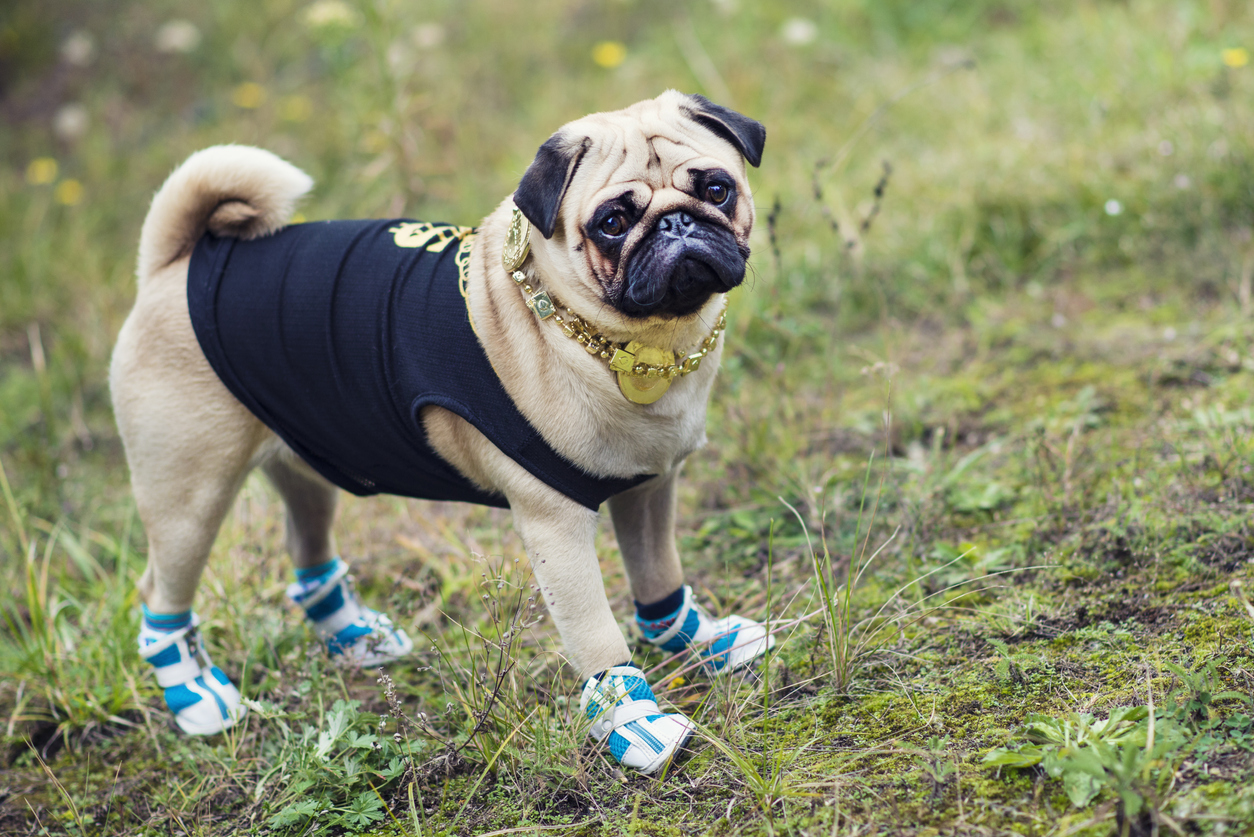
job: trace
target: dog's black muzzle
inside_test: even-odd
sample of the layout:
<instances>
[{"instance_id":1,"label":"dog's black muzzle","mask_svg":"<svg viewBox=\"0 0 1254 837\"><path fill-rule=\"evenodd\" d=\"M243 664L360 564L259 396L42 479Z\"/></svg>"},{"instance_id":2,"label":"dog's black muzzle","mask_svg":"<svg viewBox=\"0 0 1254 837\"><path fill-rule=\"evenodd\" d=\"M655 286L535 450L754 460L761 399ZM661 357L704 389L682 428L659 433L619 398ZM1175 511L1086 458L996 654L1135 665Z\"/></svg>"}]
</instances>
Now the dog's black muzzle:
<instances>
[{"instance_id":1,"label":"dog's black muzzle","mask_svg":"<svg viewBox=\"0 0 1254 837\"><path fill-rule=\"evenodd\" d=\"M660 316L680 317L696 312L713 294L729 291L743 281L749 251L737 243L731 231L721 224L704 220L684 211L675 211L661 217L648 237L637 246L626 266L622 295L618 307L626 314L637 317Z\"/></svg>"}]
</instances>

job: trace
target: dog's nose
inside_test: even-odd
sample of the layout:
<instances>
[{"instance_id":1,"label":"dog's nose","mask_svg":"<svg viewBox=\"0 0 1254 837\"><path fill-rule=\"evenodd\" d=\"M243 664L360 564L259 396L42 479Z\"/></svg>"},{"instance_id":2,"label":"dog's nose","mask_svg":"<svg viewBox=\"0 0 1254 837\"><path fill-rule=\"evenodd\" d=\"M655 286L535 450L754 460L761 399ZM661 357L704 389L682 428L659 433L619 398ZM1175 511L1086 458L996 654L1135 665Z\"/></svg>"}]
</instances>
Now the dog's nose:
<instances>
[{"instance_id":1,"label":"dog's nose","mask_svg":"<svg viewBox=\"0 0 1254 837\"><path fill-rule=\"evenodd\" d=\"M663 216L657 223L656 227L659 233L676 238L684 238L691 234L695 227L694 219L688 213L681 211L676 211Z\"/></svg>"}]
</instances>

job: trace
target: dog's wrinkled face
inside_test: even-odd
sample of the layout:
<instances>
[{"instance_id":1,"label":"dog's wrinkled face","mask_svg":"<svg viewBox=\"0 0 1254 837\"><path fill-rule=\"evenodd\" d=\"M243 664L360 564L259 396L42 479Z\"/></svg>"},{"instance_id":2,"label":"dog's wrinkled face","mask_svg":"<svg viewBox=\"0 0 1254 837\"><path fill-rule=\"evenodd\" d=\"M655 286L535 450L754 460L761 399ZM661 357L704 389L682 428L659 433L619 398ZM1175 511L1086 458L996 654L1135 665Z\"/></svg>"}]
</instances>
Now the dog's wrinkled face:
<instances>
[{"instance_id":1,"label":"dog's wrinkled face","mask_svg":"<svg viewBox=\"0 0 1254 837\"><path fill-rule=\"evenodd\" d=\"M760 123L699 97L668 91L661 96L613 113L594 114L566 125L543 144L516 191L514 201L543 237L547 257L565 268L561 274L581 278L599 300L631 318L680 318L698 311L714 294L727 292L743 281L754 209L745 174L745 161L759 165L766 132Z\"/></svg>"}]
</instances>

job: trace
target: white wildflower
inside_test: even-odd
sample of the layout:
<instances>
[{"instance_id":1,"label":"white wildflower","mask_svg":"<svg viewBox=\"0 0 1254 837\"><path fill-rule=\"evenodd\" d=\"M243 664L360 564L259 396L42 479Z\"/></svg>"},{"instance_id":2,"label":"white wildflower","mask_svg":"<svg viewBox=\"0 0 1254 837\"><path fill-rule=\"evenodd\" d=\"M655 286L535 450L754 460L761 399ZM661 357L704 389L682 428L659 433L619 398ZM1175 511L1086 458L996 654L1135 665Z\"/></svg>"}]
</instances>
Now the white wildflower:
<instances>
[{"instance_id":1,"label":"white wildflower","mask_svg":"<svg viewBox=\"0 0 1254 837\"><path fill-rule=\"evenodd\" d=\"M159 27L154 37L154 45L157 51L166 54L186 54L195 50L199 45L202 39L201 31L190 21L183 19L173 19Z\"/></svg>"},{"instance_id":2,"label":"white wildflower","mask_svg":"<svg viewBox=\"0 0 1254 837\"><path fill-rule=\"evenodd\" d=\"M306 24L315 29L322 28L338 27L351 28L356 26L358 21L357 12L347 3L340 0L318 0L306 8L304 18Z\"/></svg>"},{"instance_id":3,"label":"white wildflower","mask_svg":"<svg viewBox=\"0 0 1254 837\"><path fill-rule=\"evenodd\" d=\"M421 49L433 49L444 43L446 36L446 31L443 25L433 22L417 25L411 32L411 39L415 46Z\"/></svg>"},{"instance_id":4,"label":"white wildflower","mask_svg":"<svg viewBox=\"0 0 1254 837\"><path fill-rule=\"evenodd\" d=\"M817 25L813 21L806 18L794 17L785 21L780 30L780 36L784 42L792 46L803 46L814 42L817 38L819 33Z\"/></svg>"},{"instance_id":5,"label":"white wildflower","mask_svg":"<svg viewBox=\"0 0 1254 837\"><path fill-rule=\"evenodd\" d=\"M96 46L94 38L90 33L84 30L76 30L63 42L60 51L62 59L73 66L86 67L92 63L96 54Z\"/></svg>"},{"instance_id":6,"label":"white wildflower","mask_svg":"<svg viewBox=\"0 0 1254 837\"><path fill-rule=\"evenodd\" d=\"M54 117L53 124L54 133L60 139L67 142L71 142L80 139L86 132L89 126L89 115L87 110L81 103L70 103L59 108Z\"/></svg>"}]
</instances>

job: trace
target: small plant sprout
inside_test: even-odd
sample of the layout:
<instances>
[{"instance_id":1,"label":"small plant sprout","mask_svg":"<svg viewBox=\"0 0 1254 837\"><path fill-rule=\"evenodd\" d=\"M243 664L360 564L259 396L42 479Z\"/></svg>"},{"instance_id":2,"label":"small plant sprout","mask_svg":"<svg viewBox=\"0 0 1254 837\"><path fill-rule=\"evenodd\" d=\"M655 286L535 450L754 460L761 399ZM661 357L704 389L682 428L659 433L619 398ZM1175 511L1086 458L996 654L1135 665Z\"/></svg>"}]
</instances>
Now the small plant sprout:
<instances>
[{"instance_id":1,"label":"small plant sprout","mask_svg":"<svg viewBox=\"0 0 1254 837\"><path fill-rule=\"evenodd\" d=\"M1222 661L1214 658L1190 671L1171 663L1163 663L1164 667L1179 679L1181 686L1169 695L1169 709L1175 718L1195 730L1207 728L1215 721L1218 709L1214 704L1224 701L1239 701L1249 705L1252 696L1236 691L1222 691L1222 685L1217 670Z\"/></svg>"},{"instance_id":2,"label":"small plant sprout","mask_svg":"<svg viewBox=\"0 0 1254 837\"><path fill-rule=\"evenodd\" d=\"M1021 652L1012 651L1004 641L990 636L987 641L999 657L995 667L996 676L1003 682L1010 681L1021 683L1024 679L1025 672L1031 669L1047 668L1048 664L1042 656Z\"/></svg>"}]
</instances>

